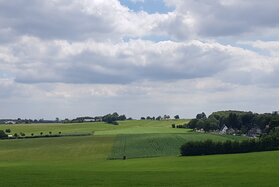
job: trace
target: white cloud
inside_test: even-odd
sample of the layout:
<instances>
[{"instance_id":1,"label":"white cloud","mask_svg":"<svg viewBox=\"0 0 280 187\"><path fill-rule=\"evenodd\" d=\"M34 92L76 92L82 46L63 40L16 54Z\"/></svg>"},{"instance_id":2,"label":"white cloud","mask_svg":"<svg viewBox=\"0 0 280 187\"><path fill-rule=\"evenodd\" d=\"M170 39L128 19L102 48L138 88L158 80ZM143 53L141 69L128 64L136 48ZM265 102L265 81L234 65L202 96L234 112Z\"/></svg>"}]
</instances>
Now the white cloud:
<instances>
[{"instance_id":1,"label":"white cloud","mask_svg":"<svg viewBox=\"0 0 280 187\"><path fill-rule=\"evenodd\" d=\"M275 101L277 101L278 96L277 92L278 88L266 88L264 93L262 88L252 85L241 85L223 82L214 78L202 78L204 79L186 80L182 80L174 82L145 82L126 85L102 85L82 84L84 85L55 83L49 84L31 84L8 83L3 84L6 80L0 81L1 89L0 93L1 97L0 101L6 108L0 107L0 117L43 118L68 117L69 118L84 115L100 115L115 111L126 114L138 118L142 116L152 115L156 116L166 114L174 115L178 114L182 117L193 117L199 112L203 111L209 114L213 111L218 110L230 109L249 110L256 112L267 112L275 109ZM6 96L1 94L6 92Z\"/></svg>"},{"instance_id":2,"label":"white cloud","mask_svg":"<svg viewBox=\"0 0 280 187\"><path fill-rule=\"evenodd\" d=\"M96 40L107 40L112 41L119 40L125 36L138 37L149 35L156 28L158 24L167 19L169 15L159 14L149 14L143 11L137 12L133 12L126 7L121 5L119 1L115 0L102 1L96 0L92 1L86 0L76 0L66 1L62 0L58 1L40 1L32 0L27 3L22 0L18 0L14 1L0 1L0 24L1 28L0 33L6 34L8 37L11 33L15 36L20 35L30 35L47 39L65 39L70 41L83 39L93 38Z\"/></svg>"},{"instance_id":3,"label":"white cloud","mask_svg":"<svg viewBox=\"0 0 280 187\"><path fill-rule=\"evenodd\" d=\"M261 29L263 37L267 34L266 29L271 28L275 31L279 30L278 29L278 0L261 1L263 0L250 0L244 1L240 0L232 1L218 0L206 1L184 0L166 0L165 3L169 6L174 6L176 9L176 16L184 15L188 15L192 19L195 26L192 30L194 32L199 36L213 37L228 36L239 36L244 34L249 35L255 35L255 31L256 32ZM186 37L188 33L182 36L177 34L175 29L173 33L177 38L181 39ZM189 24L182 24L178 25L179 29L188 28ZM276 38L278 37L277 31L273 37Z\"/></svg>"},{"instance_id":4,"label":"white cloud","mask_svg":"<svg viewBox=\"0 0 280 187\"><path fill-rule=\"evenodd\" d=\"M236 109L253 110L263 112L277 109L279 64L278 20L277 0L265 1L233 1L215 0L211 1L177 0L166 1L166 5L175 7L174 12L150 14L144 11L134 12L116 0L103 1L99 0L58 0L46 1L32 0L27 2L22 0L8 1L0 1L0 100L2 117L9 116L39 116L43 113L51 117L69 115L66 117L86 114L90 111L100 114L115 111L132 115L158 115L166 113L185 115L191 118L196 112L226 109ZM158 43L155 38L162 38Z\"/></svg>"},{"instance_id":5,"label":"white cloud","mask_svg":"<svg viewBox=\"0 0 280 187\"><path fill-rule=\"evenodd\" d=\"M169 41L155 42L139 40L131 40L128 42L121 42L117 43L109 42L100 42L92 40L87 40L83 42L70 42L63 40L46 41L35 37L28 37L24 36L17 43L13 43L0 48L2 52L0 56L2 59L0 70L8 72L14 75L16 81L26 83L54 82L75 83L103 83L126 84L134 82L140 82L144 80L169 81L199 78L200 77L219 77L225 81L234 82L240 84L270 84L277 85L278 81L273 79L278 75L278 55L274 51L271 55L266 55L259 54L254 51L228 45L223 45L212 41L204 42L196 40L185 42L177 42ZM251 43L265 50L273 51L277 48L276 43L257 41Z\"/></svg>"}]
</instances>

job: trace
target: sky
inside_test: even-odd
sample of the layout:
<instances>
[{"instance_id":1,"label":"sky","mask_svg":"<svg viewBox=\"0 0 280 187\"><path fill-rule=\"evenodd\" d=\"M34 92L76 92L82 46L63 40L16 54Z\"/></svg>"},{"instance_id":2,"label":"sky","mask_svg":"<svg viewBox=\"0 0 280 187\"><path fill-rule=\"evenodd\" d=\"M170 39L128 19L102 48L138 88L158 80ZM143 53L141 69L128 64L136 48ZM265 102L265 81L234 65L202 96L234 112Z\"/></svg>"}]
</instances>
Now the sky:
<instances>
[{"instance_id":1,"label":"sky","mask_svg":"<svg viewBox=\"0 0 280 187\"><path fill-rule=\"evenodd\" d=\"M278 0L211 0L207 1L197 0L46 0L16 0L10 1L0 0L0 118L26 118L37 119L74 118L78 116L96 116L114 112L135 118L143 116L178 115L182 118L193 118L197 113L204 112L208 115L215 111L224 110L243 110L261 113L279 110L279 9Z\"/></svg>"}]
</instances>

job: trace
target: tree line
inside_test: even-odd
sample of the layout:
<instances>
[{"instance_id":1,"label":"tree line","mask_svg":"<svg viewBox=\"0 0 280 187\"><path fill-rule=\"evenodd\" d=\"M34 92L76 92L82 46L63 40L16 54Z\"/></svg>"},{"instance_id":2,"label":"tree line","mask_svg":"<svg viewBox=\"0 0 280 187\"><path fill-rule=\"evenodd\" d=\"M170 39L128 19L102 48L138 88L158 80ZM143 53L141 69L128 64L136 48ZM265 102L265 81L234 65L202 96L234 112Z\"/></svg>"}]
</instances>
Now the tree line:
<instances>
[{"instance_id":1,"label":"tree line","mask_svg":"<svg viewBox=\"0 0 280 187\"><path fill-rule=\"evenodd\" d=\"M214 112L207 117L204 112L197 114L195 119L193 119L187 124L187 128L196 129L202 129L207 132L221 129L225 124L229 128L236 130L242 134L246 134L250 129L254 128L258 128L262 130L262 132L268 133L272 130L279 126L279 116L278 112L260 114L256 113L239 111L220 111L218 112Z\"/></svg>"},{"instance_id":2,"label":"tree line","mask_svg":"<svg viewBox=\"0 0 280 187\"><path fill-rule=\"evenodd\" d=\"M103 116L90 117L86 116L88 117L79 117L70 121L64 121L64 123L78 123L85 122L87 120L97 122L104 122L115 125L118 125L118 122L116 121L131 120L131 118L128 118L124 115L120 115L116 112L112 113L112 114L110 113Z\"/></svg>"},{"instance_id":3,"label":"tree line","mask_svg":"<svg viewBox=\"0 0 280 187\"><path fill-rule=\"evenodd\" d=\"M154 117L156 116L150 117L152 116L148 116L145 118L146 117L141 117L140 120L167 120L171 119L170 115L163 115L165 116L160 116ZM174 118L174 119L178 120L176 119L180 119L179 115L175 115Z\"/></svg>"},{"instance_id":4,"label":"tree line","mask_svg":"<svg viewBox=\"0 0 280 187\"><path fill-rule=\"evenodd\" d=\"M243 153L250 152L268 151L275 150L279 150L279 135L278 131L274 131L267 135L265 135L258 139L250 139L242 141L230 141L230 140L223 142L215 142L211 140L201 141L192 141L188 142L181 146L180 150L182 156L206 155L217 154Z\"/></svg>"},{"instance_id":5,"label":"tree line","mask_svg":"<svg viewBox=\"0 0 280 187\"><path fill-rule=\"evenodd\" d=\"M26 134L22 132L18 133L14 133L12 136L10 133L11 133L11 130L9 129L4 130L0 130L0 139L15 139L32 138L40 138L57 137L74 136L89 136L94 134L94 130L92 133L68 133L62 134L62 132L60 131L57 133L53 133L52 131L48 131L50 132L44 134L43 132L37 133L39 134L30 133L30 135L26 135ZM9 133L11 135L9 135L6 133Z\"/></svg>"}]
</instances>

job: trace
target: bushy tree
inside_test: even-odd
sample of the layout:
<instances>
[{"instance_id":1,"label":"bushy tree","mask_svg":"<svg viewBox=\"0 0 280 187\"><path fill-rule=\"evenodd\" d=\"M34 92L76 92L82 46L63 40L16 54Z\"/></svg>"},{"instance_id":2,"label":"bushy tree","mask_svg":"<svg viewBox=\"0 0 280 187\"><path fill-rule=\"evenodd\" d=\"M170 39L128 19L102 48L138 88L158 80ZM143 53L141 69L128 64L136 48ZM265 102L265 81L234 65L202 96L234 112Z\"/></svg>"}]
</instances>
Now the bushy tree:
<instances>
[{"instance_id":1,"label":"bushy tree","mask_svg":"<svg viewBox=\"0 0 280 187\"><path fill-rule=\"evenodd\" d=\"M8 137L8 135L2 130L0 130L0 139L3 139Z\"/></svg>"},{"instance_id":2,"label":"bushy tree","mask_svg":"<svg viewBox=\"0 0 280 187\"><path fill-rule=\"evenodd\" d=\"M161 120L162 118L163 117L159 116L155 119L157 120Z\"/></svg>"},{"instance_id":3,"label":"bushy tree","mask_svg":"<svg viewBox=\"0 0 280 187\"><path fill-rule=\"evenodd\" d=\"M20 136L24 137L25 135L25 133L21 132L20 131Z\"/></svg>"},{"instance_id":4,"label":"bushy tree","mask_svg":"<svg viewBox=\"0 0 280 187\"><path fill-rule=\"evenodd\" d=\"M124 115L120 115L118 118L119 121L123 121L126 120L126 116Z\"/></svg>"},{"instance_id":5,"label":"bushy tree","mask_svg":"<svg viewBox=\"0 0 280 187\"><path fill-rule=\"evenodd\" d=\"M203 111L201 114L197 114L196 117L196 119L206 119L207 118L205 113Z\"/></svg>"},{"instance_id":6,"label":"bushy tree","mask_svg":"<svg viewBox=\"0 0 280 187\"><path fill-rule=\"evenodd\" d=\"M114 112L113 114L108 114L102 117L102 121L112 124L114 124L114 125L118 123L114 123L118 120L119 120L120 115L119 117L118 113ZM122 115L120 119L123 120L125 120L126 119L125 115Z\"/></svg>"},{"instance_id":7,"label":"bushy tree","mask_svg":"<svg viewBox=\"0 0 280 187\"><path fill-rule=\"evenodd\" d=\"M153 119L149 116L147 116L146 118L147 120L151 120Z\"/></svg>"},{"instance_id":8,"label":"bushy tree","mask_svg":"<svg viewBox=\"0 0 280 187\"><path fill-rule=\"evenodd\" d=\"M194 129L195 129L197 125L196 125L198 121L198 119L194 119L190 120L191 121L187 124L187 128Z\"/></svg>"},{"instance_id":9,"label":"bushy tree","mask_svg":"<svg viewBox=\"0 0 280 187\"><path fill-rule=\"evenodd\" d=\"M228 126L235 129L240 129L241 127L241 122L238 117L237 114L233 113L230 113L228 117Z\"/></svg>"}]
</instances>

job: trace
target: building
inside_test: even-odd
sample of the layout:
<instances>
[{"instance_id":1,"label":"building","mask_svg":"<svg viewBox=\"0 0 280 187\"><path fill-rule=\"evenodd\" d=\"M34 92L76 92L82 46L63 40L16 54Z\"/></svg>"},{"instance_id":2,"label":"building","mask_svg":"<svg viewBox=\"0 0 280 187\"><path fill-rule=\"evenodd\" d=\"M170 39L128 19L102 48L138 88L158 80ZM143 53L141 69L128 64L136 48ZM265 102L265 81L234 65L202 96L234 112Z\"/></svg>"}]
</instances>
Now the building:
<instances>
[{"instance_id":1,"label":"building","mask_svg":"<svg viewBox=\"0 0 280 187\"><path fill-rule=\"evenodd\" d=\"M16 124L16 122L14 121L5 121L5 124Z\"/></svg>"},{"instance_id":2,"label":"building","mask_svg":"<svg viewBox=\"0 0 280 187\"><path fill-rule=\"evenodd\" d=\"M95 122L95 119L91 118L86 118L82 121L85 122Z\"/></svg>"},{"instance_id":3,"label":"building","mask_svg":"<svg viewBox=\"0 0 280 187\"><path fill-rule=\"evenodd\" d=\"M225 125L224 124L220 131L220 134L226 134L228 129L229 128Z\"/></svg>"},{"instance_id":4,"label":"building","mask_svg":"<svg viewBox=\"0 0 280 187\"><path fill-rule=\"evenodd\" d=\"M249 130L247 134L247 136L252 137L256 137L260 136L262 132L260 128L253 128Z\"/></svg>"}]
</instances>

